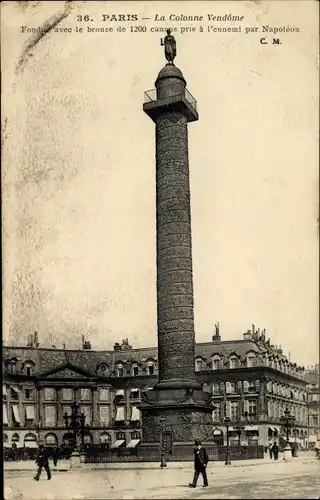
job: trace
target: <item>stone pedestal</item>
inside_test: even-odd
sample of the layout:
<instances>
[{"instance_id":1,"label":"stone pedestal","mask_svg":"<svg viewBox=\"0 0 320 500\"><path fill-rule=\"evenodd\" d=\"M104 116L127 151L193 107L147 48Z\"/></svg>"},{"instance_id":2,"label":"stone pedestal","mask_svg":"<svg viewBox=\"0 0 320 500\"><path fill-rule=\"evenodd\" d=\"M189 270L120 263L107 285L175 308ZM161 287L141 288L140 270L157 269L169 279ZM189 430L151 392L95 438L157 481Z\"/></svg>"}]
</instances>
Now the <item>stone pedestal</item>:
<instances>
[{"instance_id":1,"label":"stone pedestal","mask_svg":"<svg viewBox=\"0 0 320 500\"><path fill-rule=\"evenodd\" d=\"M145 392L142 396L142 402L139 408L142 412L143 446L159 443L161 429L160 418L164 417L163 429L172 435L173 445L190 446L196 438L205 441L210 440L212 431L212 407L210 395L202 391L195 377L195 348L191 222L189 174L188 151L188 122L198 120L196 102L186 89L186 82L180 70L170 62L160 72L156 81L156 98L144 104L144 110L155 124L156 134L156 204L157 226L157 313L159 381L152 391Z\"/></svg>"},{"instance_id":2,"label":"stone pedestal","mask_svg":"<svg viewBox=\"0 0 320 500\"><path fill-rule=\"evenodd\" d=\"M79 451L73 451L71 455L70 462L70 467L73 468L77 468L81 467L81 462L80 455Z\"/></svg>"},{"instance_id":3,"label":"stone pedestal","mask_svg":"<svg viewBox=\"0 0 320 500\"><path fill-rule=\"evenodd\" d=\"M291 461L292 459L292 453L290 445L286 445L286 447L284 449L284 455L283 460L287 461Z\"/></svg>"}]
</instances>

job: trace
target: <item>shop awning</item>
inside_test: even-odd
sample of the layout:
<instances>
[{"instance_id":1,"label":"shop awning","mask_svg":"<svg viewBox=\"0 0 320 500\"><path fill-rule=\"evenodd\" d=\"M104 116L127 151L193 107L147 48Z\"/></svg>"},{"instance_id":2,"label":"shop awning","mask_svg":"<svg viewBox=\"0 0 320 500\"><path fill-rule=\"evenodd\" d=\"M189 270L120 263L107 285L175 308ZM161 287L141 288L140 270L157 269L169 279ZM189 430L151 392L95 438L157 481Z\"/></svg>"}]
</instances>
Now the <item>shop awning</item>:
<instances>
[{"instance_id":1,"label":"shop awning","mask_svg":"<svg viewBox=\"0 0 320 500\"><path fill-rule=\"evenodd\" d=\"M3 387L3 395L6 396L8 395L7 390L7 388L4 384Z\"/></svg>"},{"instance_id":2,"label":"shop awning","mask_svg":"<svg viewBox=\"0 0 320 500\"><path fill-rule=\"evenodd\" d=\"M130 441L127 447L129 448L133 448L137 446L139 444L140 440L141 439L134 439Z\"/></svg>"},{"instance_id":3,"label":"shop awning","mask_svg":"<svg viewBox=\"0 0 320 500\"><path fill-rule=\"evenodd\" d=\"M3 447L6 448L11 448L10 444L6 442L4 444L3 442Z\"/></svg>"},{"instance_id":4,"label":"shop awning","mask_svg":"<svg viewBox=\"0 0 320 500\"><path fill-rule=\"evenodd\" d=\"M20 420L19 409L18 405L14 404L15 405L12 405L13 412L14 414L14 418L17 423L20 423Z\"/></svg>"},{"instance_id":5,"label":"shop awning","mask_svg":"<svg viewBox=\"0 0 320 500\"><path fill-rule=\"evenodd\" d=\"M222 433L223 432L219 429L214 429L214 430L213 434L216 435L221 435Z\"/></svg>"},{"instance_id":6,"label":"shop awning","mask_svg":"<svg viewBox=\"0 0 320 500\"><path fill-rule=\"evenodd\" d=\"M258 426L245 426L245 431L256 431L260 430L258 428Z\"/></svg>"},{"instance_id":7,"label":"shop awning","mask_svg":"<svg viewBox=\"0 0 320 500\"><path fill-rule=\"evenodd\" d=\"M121 396L124 397L124 389L118 389L116 392L115 396L117 397Z\"/></svg>"},{"instance_id":8,"label":"shop awning","mask_svg":"<svg viewBox=\"0 0 320 500\"><path fill-rule=\"evenodd\" d=\"M3 424L8 424L7 406L4 403L3 406Z\"/></svg>"},{"instance_id":9,"label":"shop awning","mask_svg":"<svg viewBox=\"0 0 320 500\"><path fill-rule=\"evenodd\" d=\"M125 443L125 440L116 440L115 443L114 442L111 446L111 450L112 449L118 448Z\"/></svg>"},{"instance_id":10,"label":"shop awning","mask_svg":"<svg viewBox=\"0 0 320 500\"><path fill-rule=\"evenodd\" d=\"M132 408L131 419L129 420L133 421L137 421L140 420L140 411L137 407L133 406Z\"/></svg>"},{"instance_id":11,"label":"shop awning","mask_svg":"<svg viewBox=\"0 0 320 500\"><path fill-rule=\"evenodd\" d=\"M124 414L125 408L123 407L117 407L116 414L116 419L114 420L119 421L123 421L125 420L125 416Z\"/></svg>"},{"instance_id":12,"label":"shop awning","mask_svg":"<svg viewBox=\"0 0 320 500\"><path fill-rule=\"evenodd\" d=\"M27 405L26 408L26 419L30 419L31 420L35 419L35 409L33 405Z\"/></svg>"},{"instance_id":13,"label":"shop awning","mask_svg":"<svg viewBox=\"0 0 320 500\"><path fill-rule=\"evenodd\" d=\"M12 384L11 389L13 389L16 393L20 393L20 390L17 386L13 385Z\"/></svg>"},{"instance_id":14,"label":"shop awning","mask_svg":"<svg viewBox=\"0 0 320 500\"><path fill-rule=\"evenodd\" d=\"M24 444L25 448L38 448L38 443L35 441L25 441Z\"/></svg>"}]
</instances>

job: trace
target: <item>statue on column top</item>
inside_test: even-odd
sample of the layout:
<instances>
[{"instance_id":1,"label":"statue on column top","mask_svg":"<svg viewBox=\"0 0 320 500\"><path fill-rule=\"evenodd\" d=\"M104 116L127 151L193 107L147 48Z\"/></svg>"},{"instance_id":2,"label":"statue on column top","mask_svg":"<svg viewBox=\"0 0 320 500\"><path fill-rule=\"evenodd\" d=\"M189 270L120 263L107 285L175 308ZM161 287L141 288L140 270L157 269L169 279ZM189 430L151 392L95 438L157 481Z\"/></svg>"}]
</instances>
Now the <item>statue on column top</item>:
<instances>
[{"instance_id":1,"label":"statue on column top","mask_svg":"<svg viewBox=\"0 0 320 500\"><path fill-rule=\"evenodd\" d=\"M176 56L176 43L175 38L171 35L171 31L172 30L168 29L166 30L167 34L164 39L161 39L161 46L164 46L165 50L165 56L168 62L169 63L173 64L174 59Z\"/></svg>"}]
</instances>

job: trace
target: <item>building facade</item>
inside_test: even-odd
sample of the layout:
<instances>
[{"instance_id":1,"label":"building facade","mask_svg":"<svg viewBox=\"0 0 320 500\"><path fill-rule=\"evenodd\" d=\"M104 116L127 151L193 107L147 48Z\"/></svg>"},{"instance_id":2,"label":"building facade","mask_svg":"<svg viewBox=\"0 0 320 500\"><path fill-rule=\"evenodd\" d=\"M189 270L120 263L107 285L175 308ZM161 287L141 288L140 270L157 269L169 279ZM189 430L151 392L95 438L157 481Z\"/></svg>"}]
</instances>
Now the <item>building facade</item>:
<instances>
[{"instance_id":1,"label":"building facade","mask_svg":"<svg viewBox=\"0 0 320 500\"><path fill-rule=\"evenodd\" d=\"M308 367L306 370L306 377L308 396L308 421L309 433L308 440L310 448L314 448L315 444L320 441L320 381L319 364L317 365Z\"/></svg>"},{"instance_id":2,"label":"building facade","mask_svg":"<svg viewBox=\"0 0 320 500\"><path fill-rule=\"evenodd\" d=\"M139 407L142 391L152 390L158 379L158 366L157 347L133 349L126 340L115 344L113 351L92 351L89 342L84 342L80 350L50 348L41 348L36 334L25 347L3 347L3 411L4 447L11 447L13 441L19 447L37 447L38 440L42 440L48 445L61 445L71 439L65 424L65 415L70 414L72 403L77 402L85 416L87 428L84 441L95 444L106 443L113 447L135 447L143 437ZM265 339L265 332L251 330L244 334L242 340L222 341L218 328L211 342L197 344L195 360L196 378L204 390L210 393L215 407L210 425L211 440L217 444L226 444L226 434L225 417L230 418L229 434L231 444L239 439L236 427L240 419L244 428L240 436L241 444L261 444L266 446L270 440L279 440L281 436L280 418L287 407L295 418L296 440L303 447L307 445L309 435L307 385L304 368L288 360L278 348Z\"/></svg>"}]
</instances>

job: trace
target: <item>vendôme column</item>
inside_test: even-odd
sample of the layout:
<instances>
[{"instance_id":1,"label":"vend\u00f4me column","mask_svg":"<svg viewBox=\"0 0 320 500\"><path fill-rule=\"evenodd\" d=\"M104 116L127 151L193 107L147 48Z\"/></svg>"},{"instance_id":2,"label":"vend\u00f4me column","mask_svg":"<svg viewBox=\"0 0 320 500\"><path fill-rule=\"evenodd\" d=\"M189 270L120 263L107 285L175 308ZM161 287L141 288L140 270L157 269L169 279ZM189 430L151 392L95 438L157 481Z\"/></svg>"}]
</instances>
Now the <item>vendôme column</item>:
<instances>
[{"instance_id":1,"label":"vend\u00f4me column","mask_svg":"<svg viewBox=\"0 0 320 500\"><path fill-rule=\"evenodd\" d=\"M172 442L187 442L197 438L204 439L209 438L212 408L209 394L202 391L195 377L195 343L192 258L189 171L188 150L188 122L197 121L198 117L195 100L186 89L186 81L181 71L173 63L176 53L176 42L169 29L167 35L161 43L165 48L165 55L168 62L160 71L155 83L156 89L145 93L146 101L143 106L144 112L155 122L156 146L156 207L157 219L156 223L157 237L157 314L159 381L153 389L144 393L141 407L143 427L143 443L156 443L160 436L160 416L165 423L166 432L171 434Z\"/></svg>"}]
</instances>

